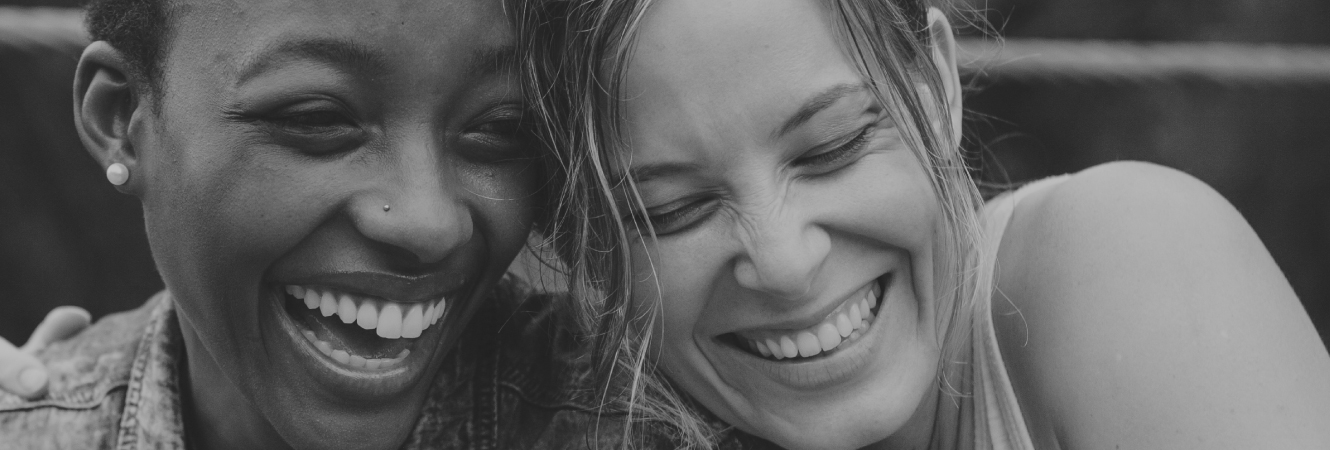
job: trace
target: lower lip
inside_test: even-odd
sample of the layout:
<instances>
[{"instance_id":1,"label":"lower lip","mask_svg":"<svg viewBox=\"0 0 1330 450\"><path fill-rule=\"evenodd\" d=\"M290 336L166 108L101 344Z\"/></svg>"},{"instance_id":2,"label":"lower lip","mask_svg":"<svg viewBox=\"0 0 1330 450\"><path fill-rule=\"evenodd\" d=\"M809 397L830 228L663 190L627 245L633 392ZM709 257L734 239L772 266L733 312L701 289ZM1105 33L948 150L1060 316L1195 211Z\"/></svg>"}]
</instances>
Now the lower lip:
<instances>
[{"instance_id":1,"label":"lower lip","mask_svg":"<svg viewBox=\"0 0 1330 450\"><path fill-rule=\"evenodd\" d=\"M870 356L876 346L880 330L879 322L893 291L895 276L885 284L877 309L878 313L870 324L867 331L852 342L837 348L831 354L803 361L793 362L774 361L748 353L731 345L718 345L725 351L737 353L729 358L746 367L764 374L770 379L788 387L803 390L817 390L838 384L850 378L868 364L871 360Z\"/></svg>"},{"instance_id":2,"label":"lower lip","mask_svg":"<svg viewBox=\"0 0 1330 450\"><path fill-rule=\"evenodd\" d=\"M296 358L317 382L345 398L357 400L382 401L384 397L388 397L405 392L418 383L437 347L444 324L443 320L425 331L410 349L410 353L401 361L389 367L377 369L353 368L343 365L320 351L303 334L303 330L285 310L284 305L289 300L280 288L269 286L267 290L271 300L268 304L273 308L272 315L278 318L277 322L296 351Z\"/></svg>"}]
</instances>

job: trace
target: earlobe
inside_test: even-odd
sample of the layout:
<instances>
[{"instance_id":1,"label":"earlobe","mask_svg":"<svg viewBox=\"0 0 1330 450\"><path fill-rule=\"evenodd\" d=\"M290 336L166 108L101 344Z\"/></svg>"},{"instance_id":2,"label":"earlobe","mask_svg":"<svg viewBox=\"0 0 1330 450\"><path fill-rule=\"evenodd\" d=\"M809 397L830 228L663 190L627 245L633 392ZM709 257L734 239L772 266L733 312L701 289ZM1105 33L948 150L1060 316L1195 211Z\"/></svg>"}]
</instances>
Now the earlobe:
<instances>
[{"instance_id":1,"label":"earlobe","mask_svg":"<svg viewBox=\"0 0 1330 450\"><path fill-rule=\"evenodd\" d=\"M948 110L950 114L953 142L960 142L962 126L961 122L963 109L962 100L962 91L956 59L956 43L952 28L945 14L940 10L934 7L930 7L928 13L929 47L943 85Z\"/></svg>"},{"instance_id":2,"label":"earlobe","mask_svg":"<svg viewBox=\"0 0 1330 450\"><path fill-rule=\"evenodd\" d=\"M77 66L74 88L74 105L75 124L85 147L107 172L108 179L123 193L137 193L141 183L137 182L139 156L130 137L132 124L136 111L143 103L146 85L132 69L124 55L106 42L100 41L90 44L84 51Z\"/></svg>"}]
</instances>

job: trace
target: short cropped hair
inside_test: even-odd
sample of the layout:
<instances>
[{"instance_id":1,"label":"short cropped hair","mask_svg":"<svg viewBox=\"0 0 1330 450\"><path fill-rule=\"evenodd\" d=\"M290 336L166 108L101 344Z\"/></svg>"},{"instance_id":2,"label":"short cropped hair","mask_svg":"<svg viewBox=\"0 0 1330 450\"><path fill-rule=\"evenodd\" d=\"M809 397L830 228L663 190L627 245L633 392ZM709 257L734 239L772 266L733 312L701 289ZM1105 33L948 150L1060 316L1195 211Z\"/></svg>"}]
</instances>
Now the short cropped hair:
<instances>
[{"instance_id":1,"label":"short cropped hair","mask_svg":"<svg viewBox=\"0 0 1330 450\"><path fill-rule=\"evenodd\" d=\"M107 42L125 55L130 63L130 71L148 84L148 88L155 93L160 85L166 36L169 32L169 27L166 0L91 0L87 6L85 24L92 40Z\"/></svg>"}]
</instances>

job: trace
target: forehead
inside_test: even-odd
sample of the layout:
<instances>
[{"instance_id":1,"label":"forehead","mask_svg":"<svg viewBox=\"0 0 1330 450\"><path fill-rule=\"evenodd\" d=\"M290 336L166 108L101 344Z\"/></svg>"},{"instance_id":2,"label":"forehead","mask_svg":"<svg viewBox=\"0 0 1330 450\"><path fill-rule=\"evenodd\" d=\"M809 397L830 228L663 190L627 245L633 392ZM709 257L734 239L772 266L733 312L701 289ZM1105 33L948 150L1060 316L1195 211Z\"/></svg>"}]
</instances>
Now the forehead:
<instances>
[{"instance_id":1,"label":"forehead","mask_svg":"<svg viewBox=\"0 0 1330 450\"><path fill-rule=\"evenodd\" d=\"M432 65L455 66L482 62L462 57L475 53L500 53L510 47L513 38L501 0L255 0L188 0L174 2L171 11L173 24L168 56L169 67L179 60L189 64L204 66L218 76L240 77L257 66L271 62L270 55L285 53L358 63L363 66L394 61L425 69Z\"/></svg>"},{"instance_id":2,"label":"forehead","mask_svg":"<svg viewBox=\"0 0 1330 450\"><path fill-rule=\"evenodd\" d=\"M703 142L676 142L685 139L696 140L706 136L734 136L735 131L767 136L811 97L835 85L859 85L862 79L847 59L831 25L829 11L818 2L810 0L738 0L723 2L700 0L662 0L647 13L625 76L627 127L636 155L638 144L674 140L677 147L698 148L711 147Z\"/></svg>"}]
</instances>

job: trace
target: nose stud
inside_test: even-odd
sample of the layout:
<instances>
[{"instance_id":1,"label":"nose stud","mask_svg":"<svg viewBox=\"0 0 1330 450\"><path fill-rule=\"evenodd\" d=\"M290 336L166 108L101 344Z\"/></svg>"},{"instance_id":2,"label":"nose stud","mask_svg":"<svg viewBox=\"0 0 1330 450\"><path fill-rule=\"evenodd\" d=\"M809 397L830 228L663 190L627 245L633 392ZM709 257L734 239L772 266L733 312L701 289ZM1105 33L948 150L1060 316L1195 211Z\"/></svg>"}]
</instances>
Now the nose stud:
<instances>
[{"instance_id":1,"label":"nose stud","mask_svg":"<svg viewBox=\"0 0 1330 450\"><path fill-rule=\"evenodd\" d=\"M119 186L126 183L129 177L129 170L123 163L113 163L107 167L106 174L108 181L115 186Z\"/></svg>"},{"instance_id":2,"label":"nose stud","mask_svg":"<svg viewBox=\"0 0 1330 450\"><path fill-rule=\"evenodd\" d=\"M387 212L391 209L390 205L386 204L384 205L383 206L383 211Z\"/></svg>"}]
</instances>

